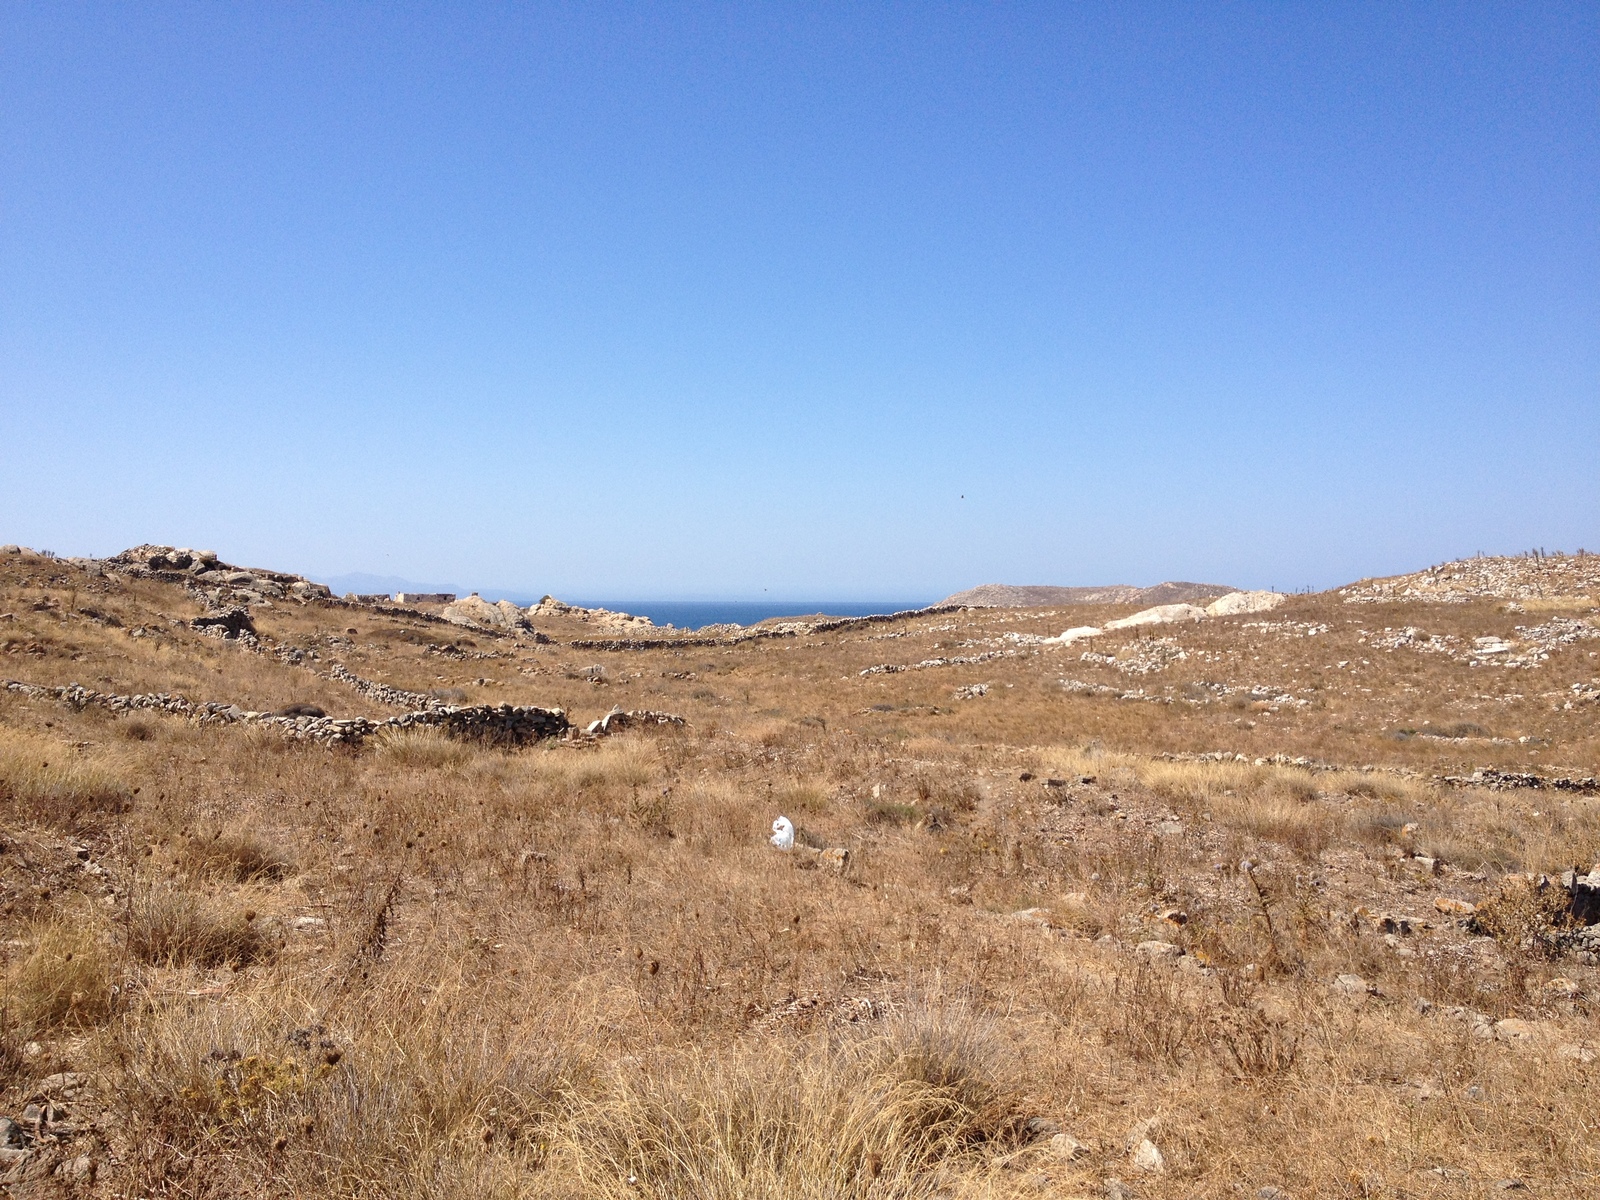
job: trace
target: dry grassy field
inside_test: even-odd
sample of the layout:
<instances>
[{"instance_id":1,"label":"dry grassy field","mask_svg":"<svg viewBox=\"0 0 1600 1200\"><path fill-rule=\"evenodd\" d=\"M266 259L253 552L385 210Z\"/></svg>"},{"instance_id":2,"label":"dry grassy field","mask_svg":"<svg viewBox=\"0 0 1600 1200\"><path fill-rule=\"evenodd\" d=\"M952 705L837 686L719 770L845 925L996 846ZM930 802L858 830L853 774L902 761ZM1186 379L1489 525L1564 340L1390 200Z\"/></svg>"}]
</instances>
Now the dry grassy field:
<instances>
[{"instance_id":1,"label":"dry grassy field","mask_svg":"<svg viewBox=\"0 0 1600 1200\"><path fill-rule=\"evenodd\" d=\"M185 583L26 552L0 555L0 678L26 686L0 689L0 1188L18 1197L990 1197L1224 1198L1575 1196L1600 1193L1596 1107L1600 967L1574 899L1600 848L1600 558L1477 559L1403 580L1292 598L1274 611L1125 630L1064 646L1043 639L1132 612L1131 607L960 610L696 645L664 632L634 648L574 647L598 636L582 615L555 613L509 633L313 597L253 606L254 637L220 638L190 626L207 602ZM574 732L517 746L453 738L440 728L391 728L335 745L258 717L118 707L99 697L158 693L265 714L296 704L377 722L407 710L352 678L456 704L561 708ZM612 708L674 713L686 723L582 733ZM767 842L780 813L800 829L795 852Z\"/></svg>"}]
</instances>

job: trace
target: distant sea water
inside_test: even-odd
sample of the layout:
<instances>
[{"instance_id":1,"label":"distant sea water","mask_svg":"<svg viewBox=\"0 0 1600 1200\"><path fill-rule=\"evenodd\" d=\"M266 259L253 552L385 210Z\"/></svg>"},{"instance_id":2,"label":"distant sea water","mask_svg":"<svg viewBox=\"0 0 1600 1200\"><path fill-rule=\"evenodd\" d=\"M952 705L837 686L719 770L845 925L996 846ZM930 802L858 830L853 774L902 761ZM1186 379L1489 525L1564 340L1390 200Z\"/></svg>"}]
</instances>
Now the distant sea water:
<instances>
[{"instance_id":1,"label":"distant sea water","mask_svg":"<svg viewBox=\"0 0 1600 1200\"><path fill-rule=\"evenodd\" d=\"M598 607L647 617L658 626L671 625L680 629L699 629L708 625L727 624L750 625L770 618L812 616L820 613L830 616L861 616L883 614L923 607L935 601L918 600L867 602L811 601L693 601L605 600L576 600L568 602L587 607Z\"/></svg>"}]
</instances>

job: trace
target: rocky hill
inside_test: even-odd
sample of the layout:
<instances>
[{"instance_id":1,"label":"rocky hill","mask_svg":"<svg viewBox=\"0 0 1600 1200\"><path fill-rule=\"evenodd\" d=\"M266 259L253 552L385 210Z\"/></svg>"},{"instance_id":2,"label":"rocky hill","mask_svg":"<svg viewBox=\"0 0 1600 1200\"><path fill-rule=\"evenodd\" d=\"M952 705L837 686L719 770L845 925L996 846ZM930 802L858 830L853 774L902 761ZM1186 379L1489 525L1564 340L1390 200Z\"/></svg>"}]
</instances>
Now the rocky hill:
<instances>
[{"instance_id":1,"label":"rocky hill","mask_svg":"<svg viewBox=\"0 0 1600 1200\"><path fill-rule=\"evenodd\" d=\"M1589 601L1600 596L1600 556L1580 551L1575 555L1537 553L1520 556L1479 557L1446 563L1401 576L1363 580L1339 590L1346 602L1363 603L1414 600L1437 603L1458 603L1487 598L1515 601Z\"/></svg>"},{"instance_id":2,"label":"rocky hill","mask_svg":"<svg viewBox=\"0 0 1600 1200\"><path fill-rule=\"evenodd\" d=\"M1039 607L1055 605L1124 604L1159 605L1211 600L1237 590L1231 586L1177 581L1168 581L1149 587L1111 585L1096 587L1060 587L1056 586L985 584L956 593L941 601L941 605L961 605L973 607Z\"/></svg>"}]
</instances>

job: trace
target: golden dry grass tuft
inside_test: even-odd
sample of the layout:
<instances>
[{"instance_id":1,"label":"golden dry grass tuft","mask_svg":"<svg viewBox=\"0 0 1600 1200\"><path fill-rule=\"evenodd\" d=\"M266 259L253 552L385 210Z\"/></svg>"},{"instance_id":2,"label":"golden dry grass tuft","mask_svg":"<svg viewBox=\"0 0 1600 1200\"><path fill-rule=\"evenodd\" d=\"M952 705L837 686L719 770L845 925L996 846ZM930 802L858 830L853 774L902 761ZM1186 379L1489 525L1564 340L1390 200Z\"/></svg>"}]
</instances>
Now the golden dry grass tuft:
<instances>
[{"instance_id":1,"label":"golden dry grass tuft","mask_svg":"<svg viewBox=\"0 0 1600 1200\"><path fill-rule=\"evenodd\" d=\"M197 893L186 887L160 883L135 887L128 896L121 918L126 949L136 960L155 966L245 966L271 957L275 949L275 938L264 922L257 922L255 911L230 900Z\"/></svg>"},{"instance_id":2,"label":"golden dry grass tuft","mask_svg":"<svg viewBox=\"0 0 1600 1200\"><path fill-rule=\"evenodd\" d=\"M43 921L23 931L20 940L26 949L5 975L6 1017L24 1031L38 1033L54 1027L79 1028L100 1023L112 1014L122 976L116 955L102 926L79 915Z\"/></svg>"},{"instance_id":3,"label":"golden dry grass tuft","mask_svg":"<svg viewBox=\"0 0 1600 1200\"><path fill-rule=\"evenodd\" d=\"M50 737L0 725L0 804L21 819L38 822L69 832L81 832L103 827L108 817L122 812L132 799L132 790L101 762L84 759L76 749Z\"/></svg>"},{"instance_id":4,"label":"golden dry grass tuft","mask_svg":"<svg viewBox=\"0 0 1600 1200\"><path fill-rule=\"evenodd\" d=\"M734 1056L681 1055L638 1065L577 1105L564 1130L562 1154L597 1195L649 1194L673 1198L918 1196L925 1193L930 1172L1016 1149L1024 1134L1025 1115L1005 1051L983 1021L961 1010L919 1009L870 1032L748 1049Z\"/></svg>"}]
</instances>

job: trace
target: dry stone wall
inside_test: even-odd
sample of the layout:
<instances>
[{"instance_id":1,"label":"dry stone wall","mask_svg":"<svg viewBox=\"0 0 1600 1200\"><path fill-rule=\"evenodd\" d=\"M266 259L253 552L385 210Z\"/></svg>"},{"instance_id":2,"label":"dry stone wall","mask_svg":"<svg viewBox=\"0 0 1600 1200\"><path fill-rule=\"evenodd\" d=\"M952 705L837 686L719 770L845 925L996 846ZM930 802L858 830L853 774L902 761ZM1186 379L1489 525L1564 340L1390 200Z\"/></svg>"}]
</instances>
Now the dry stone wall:
<instances>
[{"instance_id":1,"label":"dry stone wall","mask_svg":"<svg viewBox=\"0 0 1600 1200\"><path fill-rule=\"evenodd\" d=\"M514 705L440 706L380 720L281 715L244 709L237 705L193 701L170 693L125 695L103 693L75 684L55 688L6 680L0 687L31 699L56 701L80 709L93 706L120 712L148 710L191 719L201 724L246 724L276 727L292 738L335 744L358 744L377 733L414 728L437 728L458 739L501 745L519 745L566 734L572 728L563 710Z\"/></svg>"}]
</instances>

